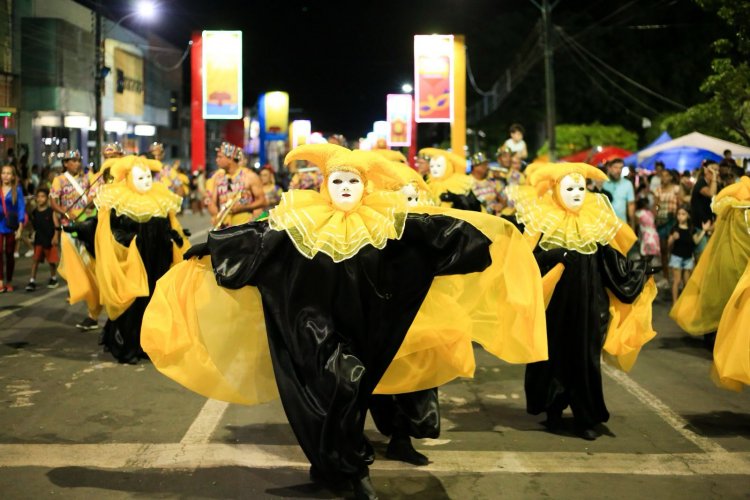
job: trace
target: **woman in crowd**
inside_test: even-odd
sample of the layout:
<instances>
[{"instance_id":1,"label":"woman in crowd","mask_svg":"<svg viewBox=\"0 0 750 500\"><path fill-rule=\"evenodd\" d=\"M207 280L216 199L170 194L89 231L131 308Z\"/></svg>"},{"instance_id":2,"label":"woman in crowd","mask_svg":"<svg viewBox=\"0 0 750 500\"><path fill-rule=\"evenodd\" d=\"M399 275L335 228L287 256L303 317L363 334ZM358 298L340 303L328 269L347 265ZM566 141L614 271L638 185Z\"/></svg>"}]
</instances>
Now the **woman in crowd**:
<instances>
[{"instance_id":1,"label":"woman in crowd","mask_svg":"<svg viewBox=\"0 0 750 500\"><path fill-rule=\"evenodd\" d=\"M660 240L661 256L663 273L666 280L670 280L669 269L669 256L668 239L675 222L677 209L680 205L681 189L675 179L675 174L672 170L662 169L660 175L660 185L654 191L654 197L656 216L656 225Z\"/></svg>"},{"instance_id":2,"label":"woman in crowd","mask_svg":"<svg viewBox=\"0 0 750 500\"><path fill-rule=\"evenodd\" d=\"M0 184L1 188L0 199L0 293L13 292L14 288L12 281L15 265L15 257L16 239L21 237L23 229L23 223L26 218L25 201L15 168L11 165L4 165L0 170Z\"/></svg>"}]
</instances>

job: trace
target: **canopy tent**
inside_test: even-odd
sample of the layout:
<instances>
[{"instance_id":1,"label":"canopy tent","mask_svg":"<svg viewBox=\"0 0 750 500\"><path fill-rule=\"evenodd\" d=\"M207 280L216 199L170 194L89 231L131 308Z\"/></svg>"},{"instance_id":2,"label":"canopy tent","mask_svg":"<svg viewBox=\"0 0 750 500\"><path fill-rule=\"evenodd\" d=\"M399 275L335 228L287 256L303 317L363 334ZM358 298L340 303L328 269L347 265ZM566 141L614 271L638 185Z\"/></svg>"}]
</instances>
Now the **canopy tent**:
<instances>
[{"instance_id":1,"label":"canopy tent","mask_svg":"<svg viewBox=\"0 0 750 500\"><path fill-rule=\"evenodd\" d=\"M645 150L664 143L672 140L672 138L667 131L663 131L658 138L651 143L642 150L641 151ZM627 156L624 160L624 164L628 166L636 166L638 161L638 155L640 151Z\"/></svg>"},{"instance_id":2,"label":"canopy tent","mask_svg":"<svg viewBox=\"0 0 750 500\"><path fill-rule=\"evenodd\" d=\"M626 150L615 146L603 146L584 150L562 158L559 160L567 162L583 162L591 165L596 166L616 158L623 158L631 154L631 151Z\"/></svg>"},{"instance_id":3,"label":"canopy tent","mask_svg":"<svg viewBox=\"0 0 750 500\"><path fill-rule=\"evenodd\" d=\"M693 170L699 167L704 159L711 159L717 161L721 160L722 156L711 151L699 148L683 146L680 146L660 151L640 162L640 167L650 170L654 170L656 161L662 161L667 169L673 169L681 172Z\"/></svg>"},{"instance_id":4,"label":"canopy tent","mask_svg":"<svg viewBox=\"0 0 750 500\"><path fill-rule=\"evenodd\" d=\"M687 147L698 148L709 151L723 158L723 150L731 150L733 157L750 157L750 147L744 146L720 139L696 132L694 132L655 146L647 148L637 153L638 162L643 162L643 159L648 158L659 152L674 148L683 146Z\"/></svg>"}]
</instances>

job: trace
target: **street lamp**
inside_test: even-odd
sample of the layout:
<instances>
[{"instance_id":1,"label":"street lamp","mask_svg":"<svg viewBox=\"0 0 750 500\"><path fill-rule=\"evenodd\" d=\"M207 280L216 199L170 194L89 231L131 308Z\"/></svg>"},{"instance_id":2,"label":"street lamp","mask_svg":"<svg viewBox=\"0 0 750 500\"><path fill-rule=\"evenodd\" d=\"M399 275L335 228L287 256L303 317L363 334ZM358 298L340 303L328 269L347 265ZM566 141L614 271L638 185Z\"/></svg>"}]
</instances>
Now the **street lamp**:
<instances>
[{"instance_id":1,"label":"street lamp","mask_svg":"<svg viewBox=\"0 0 750 500\"><path fill-rule=\"evenodd\" d=\"M405 93L410 93L414 90L413 89L412 85L408 83L404 83L401 87L402 91Z\"/></svg>"},{"instance_id":2,"label":"street lamp","mask_svg":"<svg viewBox=\"0 0 750 500\"><path fill-rule=\"evenodd\" d=\"M104 132L102 106L102 100L103 82L106 75L103 62L104 56L102 48L103 40L101 6L101 1L98 1L96 7L95 32L95 112L96 132L95 151L96 167L100 164ZM137 16L145 20L149 20L154 18L156 13L156 4L148 0L141 0L137 5L136 10L125 15L118 20L107 32L113 31L124 21L130 18Z\"/></svg>"}]
</instances>

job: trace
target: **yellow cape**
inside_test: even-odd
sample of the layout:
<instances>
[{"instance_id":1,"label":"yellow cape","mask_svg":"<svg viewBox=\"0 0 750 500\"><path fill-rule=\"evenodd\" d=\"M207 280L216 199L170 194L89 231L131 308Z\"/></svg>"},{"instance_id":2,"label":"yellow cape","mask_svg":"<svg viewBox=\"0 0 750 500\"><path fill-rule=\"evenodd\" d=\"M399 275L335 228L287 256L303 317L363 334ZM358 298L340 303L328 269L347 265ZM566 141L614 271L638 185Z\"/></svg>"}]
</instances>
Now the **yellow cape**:
<instances>
[{"instance_id":1,"label":"yellow cape","mask_svg":"<svg viewBox=\"0 0 750 500\"><path fill-rule=\"evenodd\" d=\"M702 335L717 330L724 309L746 267L750 254L750 199L741 200L731 197L717 196L714 207L718 215L713 234L680 296L671 309L670 316L684 330L692 335Z\"/></svg>"},{"instance_id":2,"label":"yellow cape","mask_svg":"<svg viewBox=\"0 0 750 500\"><path fill-rule=\"evenodd\" d=\"M712 373L714 381L722 387L737 391L741 390L743 385L750 385L750 305L750 259L743 274L724 308L719 324L714 349L714 359Z\"/></svg>"},{"instance_id":3,"label":"yellow cape","mask_svg":"<svg viewBox=\"0 0 750 500\"><path fill-rule=\"evenodd\" d=\"M472 340L477 341L492 354L512 363L528 363L547 359L546 329L540 275L532 254L518 231L508 222L486 214L421 206L419 212L450 215L465 220L483 232L492 242L490 249L493 264L484 271L465 275L440 276L436 278L397 354L374 392L384 394L401 393L439 386L459 376L470 377L474 371ZM194 259L178 264L157 283L157 288L147 309L141 334L142 345L159 371L190 389L209 397L244 404L261 403L272 391L268 384L268 349L264 330L256 326L264 324L262 306L256 289L249 287L236 291L222 289L215 282L209 258L199 262ZM229 353L254 362L235 363Z\"/></svg>"}]
</instances>

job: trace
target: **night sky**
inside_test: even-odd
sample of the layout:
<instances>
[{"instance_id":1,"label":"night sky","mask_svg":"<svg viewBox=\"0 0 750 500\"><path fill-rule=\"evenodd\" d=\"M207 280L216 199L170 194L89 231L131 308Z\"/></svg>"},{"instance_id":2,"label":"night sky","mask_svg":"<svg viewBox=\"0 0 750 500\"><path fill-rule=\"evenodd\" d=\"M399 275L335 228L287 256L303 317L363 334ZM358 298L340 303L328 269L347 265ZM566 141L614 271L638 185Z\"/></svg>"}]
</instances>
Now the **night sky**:
<instances>
[{"instance_id":1,"label":"night sky","mask_svg":"<svg viewBox=\"0 0 750 500\"><path fill-rule=\"evenodd\" d=\"M192 31L207 29L242 30L244 39L245 106L253 105L262 92L282 89L290 94L291 117L312 119L314 129L328 133L343 133L350 138L363 135L370 130L373 121L385 118L385 94L401 92L401 84L413 80L413 34L465 34L469 59L478 87L485 90L515 61L541 15L531 0L436 0L359 2L286 0L241 2L180 0L158 0L159 15L156 21L147 25L136 20L124 23L137 32L151 30L180 47L185 47ZM606 0L561 0L553 12L553 21L571 33L582 34L582 43L608 43L602 37L639 44L639 36L658 36L683 40L706 35L705 16L692 0L634 0L618 2ZM537 108L543 107L543 94L540 90L541 62L511 97ZM116 20L131 11L134 1L108 0L103 2L106 17ZM511 122L539 115L512 103L500 121L504 129ZM660 42L648 43L654 53L647 56L670 58L669 48ZM708 70L710 36L699 63ZM467 81L467 98L470 103L479 97ZM557 69L566 70L565 54L560 51ZM565 95L557 97L562 103L560 113L565 114ZM563 78L558 92L566 92L566 83ZM684 98L697 98L698 77L693 95ZM635 60L644 53L632 53ZM90 6L92 0L79 0Z\"/></svg>"}]
</instances>

